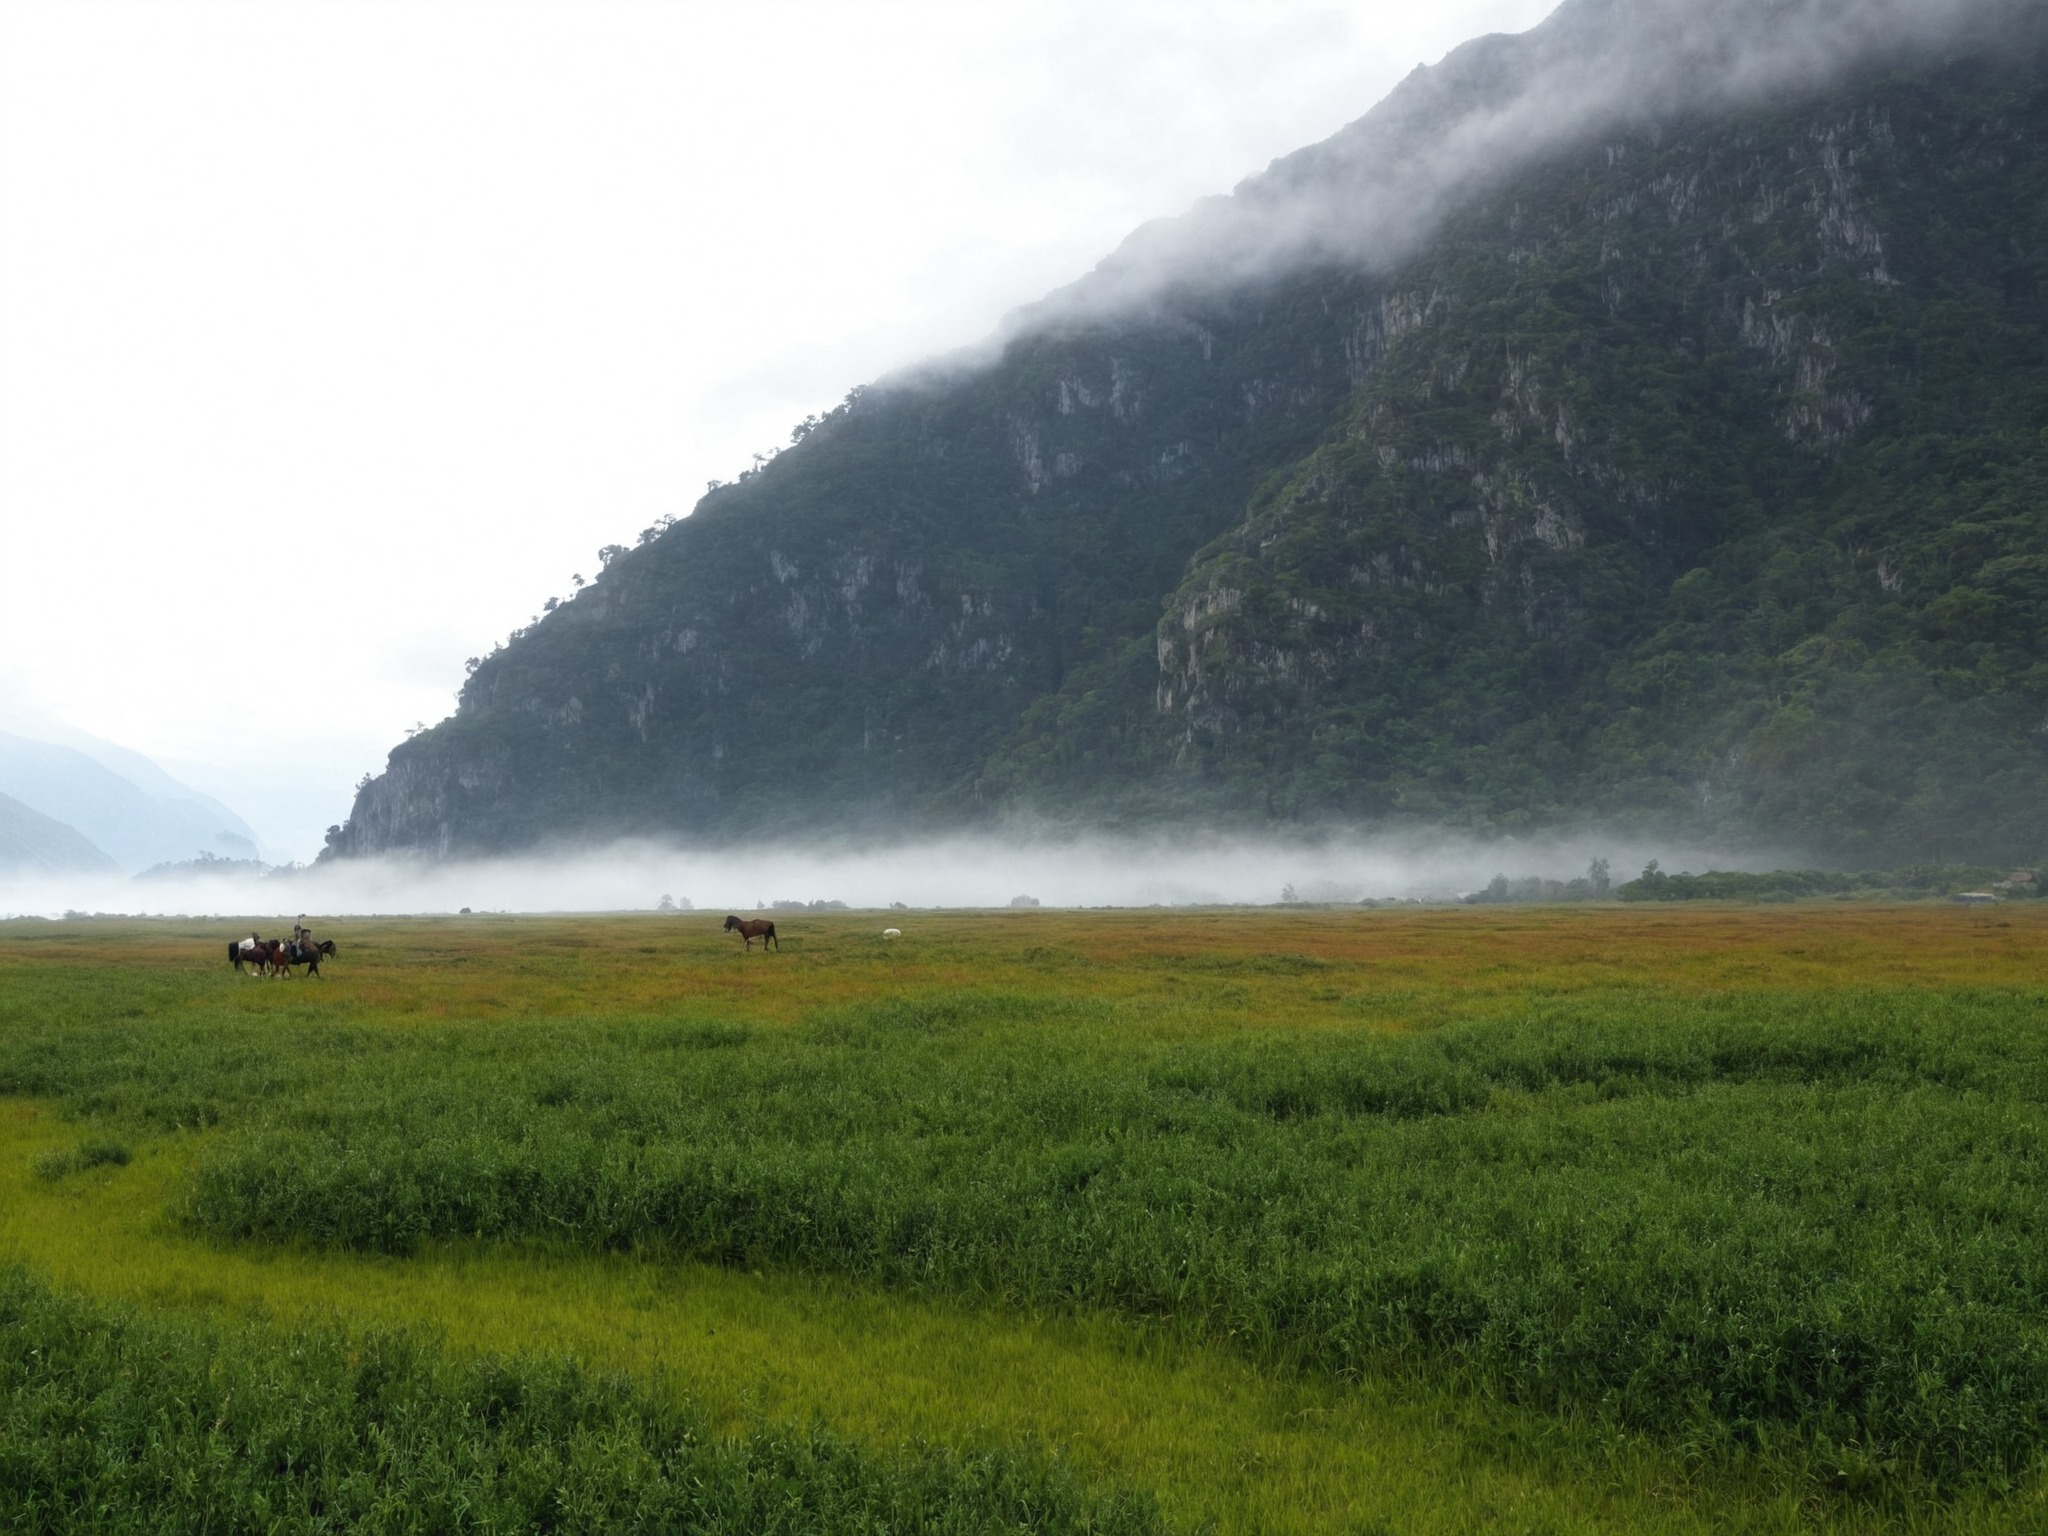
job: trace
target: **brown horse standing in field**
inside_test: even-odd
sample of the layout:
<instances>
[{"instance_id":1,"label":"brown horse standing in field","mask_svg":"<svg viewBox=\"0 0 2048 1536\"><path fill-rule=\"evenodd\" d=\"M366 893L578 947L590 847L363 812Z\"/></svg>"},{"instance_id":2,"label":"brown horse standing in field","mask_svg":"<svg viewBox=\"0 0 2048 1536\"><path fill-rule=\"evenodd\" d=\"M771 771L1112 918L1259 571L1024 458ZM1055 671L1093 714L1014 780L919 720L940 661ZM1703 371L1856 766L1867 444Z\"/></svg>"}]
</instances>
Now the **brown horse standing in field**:
<instances>
[{"instance_id":1,"label":"brown horse standing in field","mask_svg":"<svg viewBox=\"0 0 2048 1536\"><path fill-rule=\"evenodd\" d=\"M755 938L761 938L765 952L771 944L779 951L779 943L774 922L766 919L742 920L736 916L728 915L723 926L726 932L737 931L743 938L743 948L749 951Z\"/></svg>"}]
</instances>

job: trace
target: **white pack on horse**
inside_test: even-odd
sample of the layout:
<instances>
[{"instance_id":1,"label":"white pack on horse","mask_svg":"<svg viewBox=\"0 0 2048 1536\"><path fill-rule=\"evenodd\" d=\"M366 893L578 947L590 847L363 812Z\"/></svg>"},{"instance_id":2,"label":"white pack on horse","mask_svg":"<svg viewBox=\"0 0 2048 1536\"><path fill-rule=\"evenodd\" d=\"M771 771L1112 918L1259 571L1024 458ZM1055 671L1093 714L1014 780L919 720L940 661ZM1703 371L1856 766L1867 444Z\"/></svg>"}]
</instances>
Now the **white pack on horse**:
<instances>
[{"instance_id":1,"label":"white pack on horse","mask_svg":"<svg viewBox=\"0 0 2048 1536\"><path fill-rule=\"evenodd\" d=\"M229 942L228 951L232 964L237 971L242 971L246 963L255 974L274 975L283 967L285 946L281 940L264 941L253 931L248 939Z\"/></svg>"}]
</instances>

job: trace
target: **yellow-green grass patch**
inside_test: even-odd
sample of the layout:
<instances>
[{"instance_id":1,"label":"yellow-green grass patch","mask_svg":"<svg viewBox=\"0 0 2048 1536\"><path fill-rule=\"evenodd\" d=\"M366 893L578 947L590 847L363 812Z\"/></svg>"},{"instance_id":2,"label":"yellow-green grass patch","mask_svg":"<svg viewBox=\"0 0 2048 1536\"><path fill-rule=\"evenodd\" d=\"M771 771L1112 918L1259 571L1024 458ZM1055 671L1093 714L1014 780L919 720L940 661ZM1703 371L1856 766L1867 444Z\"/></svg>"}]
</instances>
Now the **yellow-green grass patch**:
<instances>
[{"instance_id":1,"label":"yellow-green grass patch","mask_svg":"<svg viewBox=\"0 0 2048 1536\"><path fill-rule=\"evenodd\" d=\"M18 1041L99 1041L146 1056L153 1038L205 1042L230 1023L242 1033L207 1070L289 1072L295 1051L329 1036L387 1074L460 1061L487 1087L500 1060L532 1078L530 1106L556 1102L540 1068L557 1053L573 1110L585 1041L626 1081L672 1020L684 1046L770 1037L850 1068L856 1059L827 1027L900 1005L951 1008L970 1022L928 1052L934 1069L998 1043L1016 1057L1020 1030L1079 1061L1190 1063L1189 1050L1272 1042L1280 1054L1256 1059L1281 1088L1289 1050L1536 1017L1628 1023L1719 1000L1762 1009L1744 1041L1859 996L1881 1005L1830 1045L1899 1040L1897 1020L1966 993L2008 1022L2030 1018L2048 978L2048 910L1828 907L790 915L782 954L743 954L714 916L352 921L321 924L342 946L323 980L243 980L228 969L224 945L247 922L0 923L0 1025ZM1403 1530L2038 1529L2046 1512L2039 1477L2001 1500L1978 1488L1870 1505L1841 1502L1802 1465L1712 1447L1698 1456L1579 1415L1546 1416L1418 1381L1302 1375L1167 1321L1108 1316L1081 1303L1036 1314L986 1307L927 1288L889 1293L855 1281L533 1245L529 1239L423 1247L403 1257L252 1243L217 1245L178 1223L206 1137L152 1133L178 1120L175 1098L144 1115L85 1087L63 1106L13 1103L0 1112L0 1248L65 1288L172 1309L428 1331L459 1351L566 1352L688 1396L725 1424L811 1419L870 1442L1051 1446L1092 1479L1152 1489L1177 1519L1235 1530ZM1634 1114L1564 1089L1571 1134ZM263 1113L262 1078L244 1078L223 1101L244 1118ZM67 1155L112 1136L134 1160Z\"/></svg>"},{"instance_id":2,"label":"yellow-green grass patch","mask_svg":"<svg viewBox=\"0 0 2048 1536\"><path fill-rule=\"evenodd\" d=\"M1637 1438L1565 1425L1474 1401L1374 1383L1338 1384L1273 1377L1209 1345L1104 1319L988 1314L897 1298L849 1285L688 1264L491 1245L446 1245L403 1259L249 1245L221 1248L187 1234L171 1219L201 1135L142 1140L130 1165L90 1167L52 1183L31 1172L36 1156L74 1144L78 1128L33 1104L0 1104L0 1256L88 1297L288 1326L302 1321L421 1332L462 1353L565 1354L681 1394L727 1427L813 1421L885 1448L919 1441L966 1447L1029 1445L1054 1452L1095 1482L1151 1489L1175 1522L1230 1531L1845 1531L1869 1528L1872 1510L1814 1505L1805 1489L1780 1486L1767 1469L1693 1468ZM1995 1504L1974 1498L1905 1519L1901 1529L2014 1532L2033 1528L2044 1506L2039 1493Z\"/></svg>"}]
</instances>

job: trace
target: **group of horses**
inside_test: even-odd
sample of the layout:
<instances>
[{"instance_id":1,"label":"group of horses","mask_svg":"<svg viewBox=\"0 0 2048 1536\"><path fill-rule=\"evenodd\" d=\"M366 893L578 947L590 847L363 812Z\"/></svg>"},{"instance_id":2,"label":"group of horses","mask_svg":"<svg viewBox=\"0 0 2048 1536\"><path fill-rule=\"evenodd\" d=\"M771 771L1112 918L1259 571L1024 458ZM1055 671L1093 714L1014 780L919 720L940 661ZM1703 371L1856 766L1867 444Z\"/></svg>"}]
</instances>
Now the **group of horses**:
<instances>
[{"instance_id":1,"label":"group of horses","mask_svg":"<svg viewBox=\"0 0 2048 1536\"><path fill-rule=\"evenodd\" d=\"M249 938L228 943L228 954L237 972L250 968L245 974L295 976L293 967L304 965L310 975L318 976L321 958L333 958L337 952L333 940L310 941L302 943L295 940L264 940L252 932Z\"/></svg>"},{"instance_id":2,"label":"group of horses","mask_svg":"<svg viewBox=\"0 0 2048 1536\"><path fill-rule=\"evenodd\" d=\"M295 966L305 966L309 975L318 976L320 960L336 956L336 946L332 940L311 941L311 934L305 936L307 943L296 940L265 940L253 933L246 939L228 942L228 955L236 971L265 976L293 976ZM765 951L772 946L779 951L775 922L765 919L743 919L729 915L724 922L724 931L738 933L748 951L758 937Z\"/></svg>"}]
</instances>

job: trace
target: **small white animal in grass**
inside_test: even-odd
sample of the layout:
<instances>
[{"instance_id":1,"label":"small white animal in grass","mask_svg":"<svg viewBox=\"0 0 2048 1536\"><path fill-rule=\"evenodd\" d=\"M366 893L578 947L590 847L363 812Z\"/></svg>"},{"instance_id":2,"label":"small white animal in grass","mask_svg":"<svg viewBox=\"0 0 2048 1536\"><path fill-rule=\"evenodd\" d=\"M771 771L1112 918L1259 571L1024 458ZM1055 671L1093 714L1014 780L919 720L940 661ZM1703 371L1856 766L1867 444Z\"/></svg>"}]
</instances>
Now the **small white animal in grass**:
<instances>
[{"instance_id":1,"label":"small white animal in grass","mask_svg":"<svg viewBox=\"0 0 2048 1536\"><path fill-rule=\"evenodd\" d=\"M901 937L901 931L899 928L891 927L882 930L882 937L887 940L893 940Z\"/></svg>"}]
</instances>

